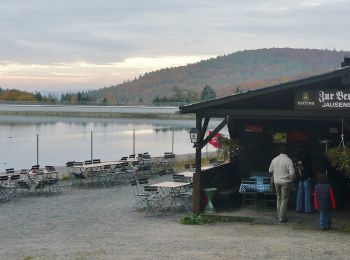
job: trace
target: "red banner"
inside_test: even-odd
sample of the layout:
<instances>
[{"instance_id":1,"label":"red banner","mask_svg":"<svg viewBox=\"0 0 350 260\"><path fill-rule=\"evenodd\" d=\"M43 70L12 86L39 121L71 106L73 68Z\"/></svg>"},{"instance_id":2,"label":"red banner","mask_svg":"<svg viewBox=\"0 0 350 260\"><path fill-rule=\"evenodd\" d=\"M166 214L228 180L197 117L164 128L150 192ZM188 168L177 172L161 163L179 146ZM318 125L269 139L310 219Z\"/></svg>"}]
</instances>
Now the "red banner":
<instances>
[{"instance_id":1,"label":"red banner","mask_svg":"<svg viewBox=\"0 0 350 260\"><path fill-rule=\"evenodd\" d=\"M219 148L220 146L219 142L217 141L218 137L222 136L222 134L218 133L213 137L213 138L209 140L209 143L216 148ZM209 131L209 134L213 133L211 132L213 131Z\"/></svg>"}]
</instances>

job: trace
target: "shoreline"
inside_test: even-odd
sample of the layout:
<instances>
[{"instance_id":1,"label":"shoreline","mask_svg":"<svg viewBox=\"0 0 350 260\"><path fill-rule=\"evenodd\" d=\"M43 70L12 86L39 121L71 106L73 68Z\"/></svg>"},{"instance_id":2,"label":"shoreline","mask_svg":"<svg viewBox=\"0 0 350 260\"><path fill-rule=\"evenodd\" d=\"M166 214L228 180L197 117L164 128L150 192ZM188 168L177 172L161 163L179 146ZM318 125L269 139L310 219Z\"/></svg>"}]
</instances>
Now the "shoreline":
<instances>
[{"instance_id":1,"label":"shoreline","mask_svg":"<svg viewBox=\"0 0 350 260\"><path fill-rule=\"evenodd\" d=\"M0 115L36 116L72 117L89 117L118 118L139 118L162 119L194 119L194 114L180 114L178 107L166 107L144 106L87 106L75 105L77 106L69 105L22 105L0 104Z\"/></svg>"},{"instance_id":2,"label":"shoreline","mask_svg":"<svg viewBox=\"0 0 350 260\"><path fill-rule=\"evenodd\" d=\"M58 111L0 111L0 115L4 115L27 116L41 116L64 117L73 117L100 118L128 118L151 119L172 119L176 120L187 119L194 119L196 116L189 114L185 114L173 113L175 114L167 113L132 113L110 112L78 112L70 111L72 112L66 111L62 112Z\"/></svg>"}]
</instances>

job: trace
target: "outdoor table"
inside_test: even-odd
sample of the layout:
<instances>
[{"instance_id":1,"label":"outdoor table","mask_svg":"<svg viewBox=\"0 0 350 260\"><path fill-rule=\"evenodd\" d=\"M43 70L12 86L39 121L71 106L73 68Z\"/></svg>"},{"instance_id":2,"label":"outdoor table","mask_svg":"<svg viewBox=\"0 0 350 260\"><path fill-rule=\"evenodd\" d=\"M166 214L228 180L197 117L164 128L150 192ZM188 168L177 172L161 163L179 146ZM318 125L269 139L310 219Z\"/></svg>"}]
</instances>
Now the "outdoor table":
<instances>
[{"instance_id":1,"label":"outdoor table","mask_svg":"<svg viewBox=\"0 0 350 260\"><path fill-rule=\"evenodd\" d=\"M91 164L78 165L72 167L74 168L77 168L81 170L84 170L84 172L86 175L89 171L92 175L92 177L95 177L99 183L100 182L105 188L105 183L99 178L99 174L102 174L104 169L104 166L114 166L121 165L126 162L124 161L108 161L104 162ZM98 169L94 171L93 169Z\"/></svg>"},{"instance_id":2,"label":"outdoor table","mask_svg":"<svg viewBox=\"0 0 350 260\"><path fill-rule=\"evenodd\" d=\"M212 197L217 190L217 188L204 188L203 190L207 197L208 201L206 206L204 210L204 213L215 213L215 209L212 203Z\"/></svg>"},{"instance_id":3,"label":"outdoor table","mask_svg":"<svg viewBox=\"0 0 350 260\"><path fill-rule=\"evenodd\" d=\"M242 183L240 186L239 193L250 191L260 192L261 193L271 191L272 186L271 185L271 184L264 183L263 179L267 177L259 176L252 176L254 177L250 177L249 180L250 181L255 182L253 183Z\"/></svg>"},{"instance_id":4,"label":"outdoor table","mask_svg":"<svg viewBox=\"0 0 350 260\"><path fill-rule=\"evenodd\" d=\"M170 207L172 207L173 203L180 197L182 191L180 190L187 187L191 185L191 183L185 182L180 182L164 181L166 182L162 182L150 185L149 186L157 187L160 188L165 196L169 196L171 205ZM170 192L168 193L165 192L165 189L170 189Z\"/></svg>"}]
</instances>

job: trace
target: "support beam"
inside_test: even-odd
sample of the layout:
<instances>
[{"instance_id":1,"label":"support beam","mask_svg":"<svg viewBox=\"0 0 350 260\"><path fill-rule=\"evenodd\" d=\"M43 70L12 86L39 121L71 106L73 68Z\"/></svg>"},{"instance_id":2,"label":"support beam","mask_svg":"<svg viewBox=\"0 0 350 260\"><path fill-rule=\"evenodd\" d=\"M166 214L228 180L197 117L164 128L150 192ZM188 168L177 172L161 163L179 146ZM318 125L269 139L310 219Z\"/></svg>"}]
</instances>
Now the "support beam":
<instances>
[{"instance_id":1,"label":"support beam","mask_svg":"<svg viewBox=\"0 0 350 260\"><path fill-rule=\"evenodd\" d=\"M196 147L196 152L195 163L196 167L193 179L193 197L192 195L193 201L193 207L192 211L197 214L200 213L201 197L201 177L200 172L201 174L201 147L198 145L202 142L199 138L199 143ZM202 133L202 119L203 118L198 115L196 115L196 128L198 129L199 133Z\"/></svg>"},{"instance_id":2,"label":"support beam","mask_svg":"<svg viewBox=\"0 0 350 260\"><path fill-rule=\"evenodd\" d=\"M201 141L199 145L201 149L202 148L210 141L208 140L212 139L227 123L227 118L225 118L209 135L202 141Z\"/></svg>"},{"instance_id":3,"label":"support beam","mask_svg":"<svg viewBox=\"0 0 350 260\"><path fill-rule=\"evenodd\" d=\"M207 130L208 125L210 118L208 117L206 117L203 124L202 129L199 134L199 143L201 143L202 142L204 137Z\"/></svg>"}]
</instances>

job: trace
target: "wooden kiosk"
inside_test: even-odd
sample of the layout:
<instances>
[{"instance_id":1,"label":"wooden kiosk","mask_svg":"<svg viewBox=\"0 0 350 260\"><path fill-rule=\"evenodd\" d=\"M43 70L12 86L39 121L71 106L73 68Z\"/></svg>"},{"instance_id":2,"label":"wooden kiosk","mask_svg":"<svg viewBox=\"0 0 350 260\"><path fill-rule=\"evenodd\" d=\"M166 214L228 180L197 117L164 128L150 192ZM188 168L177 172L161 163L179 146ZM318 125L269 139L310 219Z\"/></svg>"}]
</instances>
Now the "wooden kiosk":
<instances>
[{"instance_id":1,"label":"wooden kiosk","mask_svg":"<svg viewBox=\"0 0 350 260\"><path fill-rule=\"evenodd\" d=\"M330 72L298 80L254 90L180 107L180 112L184 114L193 112L196 116L196 127L198 131L198 139L195 145L196 153L196 171L194 175L193 200L193 212L198 213L202 210L201 201L203 194L201 190L208 182L222 178L223 187L237 184L243 176L247 176L252 172L266 172L271 160L275 155L276 145L283 143L288 146L289 155L295 160L306 151L311 153L316 163L324 163L324 151L329 147L339 144L341 134L344 133L346 143L350 135L350 58L345 58L341 68ZM201 172L201 150L213 136L227 125L229 132L230 138L234 139L238 138L240 144L243 148L242 154L227 164L214 168L209 171ZM222 118L221 122L210 134L206 135L209 121L213 118Z\"/></svg>"}]
</instances>

